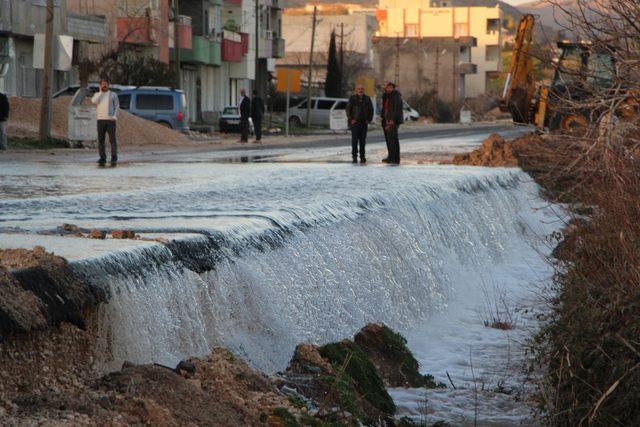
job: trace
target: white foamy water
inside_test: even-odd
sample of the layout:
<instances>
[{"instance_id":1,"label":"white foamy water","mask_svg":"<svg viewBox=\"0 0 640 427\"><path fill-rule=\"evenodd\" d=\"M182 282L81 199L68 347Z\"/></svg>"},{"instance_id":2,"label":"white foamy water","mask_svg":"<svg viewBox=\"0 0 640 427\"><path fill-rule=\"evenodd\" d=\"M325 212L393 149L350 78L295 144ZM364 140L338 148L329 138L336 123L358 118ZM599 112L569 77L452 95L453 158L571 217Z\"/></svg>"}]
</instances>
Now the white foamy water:
<instances>
[{"instance_id":1,"label":"white foamy water","mask_svg":"<svg viewBox=\"0 0 640 427\"><path fill-rule=\"evenodd\" d=\"M26 176L10 165L0 200L0 232L30 234L55 231L63 221L85 227L130 228L153 235L176 236L172 243L121 247L109 255L86 248L75 256L74 268L93 284L109 291L110 299L100 307L102 369L118 368L123 361L175 364L184 357L207 354L213 345L225 345L267 373L284 369L297 342L321 343L351 336L367 322L384 322L406 335L424 370L447 384L447 370L458 388L428 393L426 412L420 409L425 400L422 391L391 390L403 413L418 419L446 419L456 424L472 423L475 416L483 423L515 423L527 418L528 407L513 402L513 396L481 391L481 403L475 404L474 384L497 384L507 361L514 367L521 358L519 344L527 334L525 315L510 334L483 327L481 317L485 291L501 290L515 308L531 297L531 290L551 274L542 257L547 250L539 239L556 228L554 218L537 195L538 188L520 170L424 166L387 167L316 164L193 164L137 165L99 172L89 167L64 168L42 165L38 176ZM72 237L51 242L62 250L74 245ZM503 385L516 386L513 374ZM15 197L21 191L27 198Z\"/></svg>"}]
</instances>

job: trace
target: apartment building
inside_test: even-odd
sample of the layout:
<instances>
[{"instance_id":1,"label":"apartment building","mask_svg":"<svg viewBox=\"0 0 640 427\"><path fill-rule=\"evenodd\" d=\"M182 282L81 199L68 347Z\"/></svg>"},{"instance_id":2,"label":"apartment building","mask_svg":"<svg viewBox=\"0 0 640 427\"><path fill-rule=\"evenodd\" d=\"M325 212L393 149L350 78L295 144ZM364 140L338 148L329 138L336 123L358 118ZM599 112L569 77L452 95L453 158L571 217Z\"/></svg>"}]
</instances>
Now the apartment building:
<instances>
[{"instance_id":1,"label":"apartment building","mask_svg":"<svg viewBox=\"0 0 640 427\"><path fill-rule=\"evenodd\" d=\"M503 6L498 2L487 2L488 6L471 6L475 3L458 0L454 3L448 0L380 0L376 15L379 26L378 35L382 37L407 38L447 38L458 39L462 37L473 37L476 41L476 45L470 48L470 63L475 64L476 72L464 74L464 97L476 97L486 93L491 80L497 78L501 70L501 61Z\"/></svg>"},{"instance_id":2,"label":"apartment building","mask_svg":"<svg viewBox=\"0 0 640 427\"><path fill-rule=\"evenodd\" d=\"M314 43L314 57L312 73L313 85L321 88L325 82L328 49L332 32L336 32L338 48L342 45L344 49L344 55L347 66L351 63L359 63L364 68L373 66L373 37L379 27L375 15L375 9L366 9L359 5L341 4L322 4L317 6L317 22ZM309 55L311 43L313 5L306 5L306 7L287 9L282 18L282 30L286 45L286 55L277 61L277 67L284 68L307 70L309 65ZM302 78L305 84L308 75L305 71Z\"/></svg>"},{"instance_id":3,"label":"apartment building","mask_svg":"<svg viewBox=\"0 0 640 427\"><path fill-rule=\"evenodd\" d=\"M31 97L39 97L42 93L43 46L46 11L46 0L0 0L0 90L12 96ZM93 47L103 43L108 34L105 16L87 13L77 13L75 2L69 9L66 0L54 0L54 77L52 85L54 91L76 82L78 78L77 61L86 52L92 51Z\"/></svg>"},{"instance_id":4,"label":"apartment building","mask_svg":"<svg viewBox=\"0 0 640 427\"><path fill-rule=\"evenodd\" d=\"M280 35L280 0L259 0L256 9L256 0L179 0L179 16L174 16L174 3L168 0L120 0L121 8L118 29L120 42L141 46L141 53L151 55L163 62L174 63L177 57L175 43L175 28L177 22L179 51L182 78L181 85L186 94L189 118L192 122L201 121L216 123L219 112L226 106L237 104L241 88L250 91L255 88L264 94L267 90L271 72L275 71L275 57L284 56L284 43ZM256 10L259 20L256 32Z\"/></svg>"}]
</instances>

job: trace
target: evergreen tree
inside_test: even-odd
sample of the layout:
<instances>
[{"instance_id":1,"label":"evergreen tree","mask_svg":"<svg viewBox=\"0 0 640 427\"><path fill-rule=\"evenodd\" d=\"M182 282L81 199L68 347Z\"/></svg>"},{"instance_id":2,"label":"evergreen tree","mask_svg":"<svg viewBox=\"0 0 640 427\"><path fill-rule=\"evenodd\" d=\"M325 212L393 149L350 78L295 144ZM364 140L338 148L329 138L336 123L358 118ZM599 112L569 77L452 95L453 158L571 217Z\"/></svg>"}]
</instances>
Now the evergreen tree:
<instances>
[{"instance_id":1,"label":"evergreen tree","mask_svg":"<svg viewBox=\"0 0 640 427\"><path fill-rule=\"evenodd\" d=\"M342 97L342 71L339 64L336 45L336 38L335 31L332 31L331 35L329 48L327 69L325 85L325 94L329 97Z\"/></svg>"}]
</instances>

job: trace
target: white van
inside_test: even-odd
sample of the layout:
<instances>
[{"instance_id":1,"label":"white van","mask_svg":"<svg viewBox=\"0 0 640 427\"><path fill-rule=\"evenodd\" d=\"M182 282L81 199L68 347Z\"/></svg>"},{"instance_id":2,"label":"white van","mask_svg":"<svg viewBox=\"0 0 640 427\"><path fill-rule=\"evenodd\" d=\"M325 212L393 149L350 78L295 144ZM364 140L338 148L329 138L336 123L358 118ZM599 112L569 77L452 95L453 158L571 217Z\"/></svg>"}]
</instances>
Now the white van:
<instances>
[{"instance_id":1,"label":"white van","mask_svg":"<svg viewBox=\"0 0 640 427\"><path fill-rule=\"evenodd\" d=\"M311 97L310 120L311 126L319 126L330 127L330 122L331 110L345 110L348 103L348 98L315 97ZM293 128L302 126L306 124L307 104L306 99L290 109L289 118L289 126Z\"/></svg>"}]
</instances>

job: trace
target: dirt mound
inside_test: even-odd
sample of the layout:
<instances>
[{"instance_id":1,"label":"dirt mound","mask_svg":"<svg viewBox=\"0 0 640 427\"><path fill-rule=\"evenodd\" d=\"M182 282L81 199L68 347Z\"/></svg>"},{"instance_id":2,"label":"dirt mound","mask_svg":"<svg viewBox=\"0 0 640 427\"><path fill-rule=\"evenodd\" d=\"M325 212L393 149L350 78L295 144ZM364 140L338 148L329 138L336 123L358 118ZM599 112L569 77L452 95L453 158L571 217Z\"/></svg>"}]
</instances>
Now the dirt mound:
<instances>
[{"instance_id":1,"label":"dirt mound","mask_svg":"<svg viewBox=\"0 0 640 427\"><path fill-rule=\"evenodd\" d=\"M548 156L553 140L548 138L544 138L533 133L527 134L513 140L507 141L501 136L495 133L484 140L479 148L467 154L456 154L453 158L452 163L456 165L503 167L508 167L519 166L528 171L532 168L537 168L551 160Z\"/></svg>"},{"instance_id":2,"label":"dirt mound","mask_svg":"<svg viewBox=\"0 0 640 427\"><path fill-rule=\"evenodd\" d=\"M89 288L73 273L66 260L47 252L42 247L37 247L33 250L18 249L0 250L0 341L17 333L29 332L57 325L65 320L81 328L85 325L85 310L104 300L105 296L100 290Z\"/></svg>"},{"instance_id":3,"label":"dirt mound","mask_svg":"<svg viewBox=\"0 0 640 427\"><path fill-rule=\"evenodd\" d=\"M141 118L121 110L118 116L117 137L120 145L158 145L189 144L189 140L185 135L156 123ZM10 102L11 112L8 123L8 133L13 136L33 138L38 136L40 109L40 100L27 98L11 97ZM52 101L51 130L52 137L60 139L68 139L68 106L72 97L58 97Z\"/></svg>"},{"instance_id":4,"label":"dirt mound","mask_svg":"<svg viewBox=\"0 0 640 427\"><path fill-rule=\"evenodd\" d=\"M512 166L517 166L518 161L512 145L506 142L502 136L494 133L487 138L482 144L480 148L475 150L470 153L466 154L455 155L453 159L453 164L460 165L487 166L497 167Z\"/></svg>"}]
</instances>

